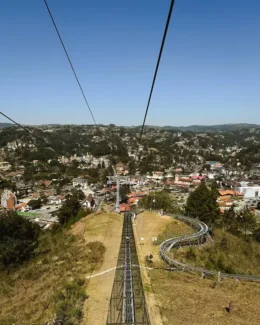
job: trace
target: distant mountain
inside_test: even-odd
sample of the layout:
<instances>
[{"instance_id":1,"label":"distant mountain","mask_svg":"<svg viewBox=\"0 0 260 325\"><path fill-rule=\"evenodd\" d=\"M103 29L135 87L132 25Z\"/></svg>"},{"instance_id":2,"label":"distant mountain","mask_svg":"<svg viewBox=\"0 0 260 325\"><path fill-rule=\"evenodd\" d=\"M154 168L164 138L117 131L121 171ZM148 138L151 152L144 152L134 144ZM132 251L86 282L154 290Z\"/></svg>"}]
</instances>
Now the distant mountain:
<instances>
[{"instance_id":1,"label":"distant mountain","mask_svg":"<svg viewBox=\"0 0 260 325\"><path fill-rule=\"evenodd\" d=\"M210 126L200 125L182 126L178 127L172 126L165 126L161 127L162 129L169 130L185 131L202 132L214 132L233 131L242 129L255 128L260 128L260 125L254 124L240 123L238 124L232 124L212 125Z\"/></svg>"},{"instance_id":2,"label":"distant mountain","mask_svg":"<svg viewBox=\"0 0 260 325\"><path fill-rule=\"evenodd\" d=\"M0 129L15 126L13 124L9 123L0 123Z\"/></svg>"}]
</instances>

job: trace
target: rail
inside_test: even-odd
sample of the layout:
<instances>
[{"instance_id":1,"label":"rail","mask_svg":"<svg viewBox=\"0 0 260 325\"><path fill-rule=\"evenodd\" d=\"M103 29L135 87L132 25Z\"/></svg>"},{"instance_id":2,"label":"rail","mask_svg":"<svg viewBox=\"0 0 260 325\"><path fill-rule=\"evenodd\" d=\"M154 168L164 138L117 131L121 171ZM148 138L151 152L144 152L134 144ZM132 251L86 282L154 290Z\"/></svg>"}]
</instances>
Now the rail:
<instances>
[{"instance_id":1,"label":"rail","mask_svg":"<svg viewBox=\"0 0 260 325\"><path fill-rule=\"evenodd\" d=\"M223 273L219 271L214 271L192 266L178 261L173 259L167 254L171 249L180 247L181 246L185 246L201 244L205 242L209 236L209 231L208 226L204 223L196 219L191 218L184 216L179 216L169 215L187 224L198 232L192 234L173 238L168 239L160 245L160 256L168 265L173 266L181 270L185 271L189 271L201 273L204 276L217 276L220 278L228 278L240 280L251 281L260 281L260 276L253 275L235 274Z\"/></svg>"},{"instance_id":2,"label":"rail","mask_svg":"<svg viewBox=\"0 0 260 325\"><path fill-rule=\"evenodd\" d=\"M145 297L143 287L140 269L133 230L132 223L132 212L126 212L124 216L124 221L121 242L118 258L113 287L110 302L106 325L150 325L150 322Z\"/></svg>"}]
</instances>

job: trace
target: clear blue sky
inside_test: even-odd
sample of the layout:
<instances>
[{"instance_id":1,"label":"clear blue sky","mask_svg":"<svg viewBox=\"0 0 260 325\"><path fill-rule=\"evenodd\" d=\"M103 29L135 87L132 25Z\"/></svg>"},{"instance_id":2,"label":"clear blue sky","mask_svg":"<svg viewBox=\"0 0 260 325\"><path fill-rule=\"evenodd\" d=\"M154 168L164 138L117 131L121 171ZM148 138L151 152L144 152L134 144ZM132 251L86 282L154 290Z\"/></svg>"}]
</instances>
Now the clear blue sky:
<instances>
[{"instance_id":1,"label":"clear blue sky","mask_svg":"<svg viewBox=\"0 0 260 325\"><path fill-rule=\"evenodd\" d=\"M146 124L161 125L180 125L234 123L243 122L260 124L260 35L260 2L255 0L242 1L238 0L176 0L171 22ZM97 121L104 124L113 123L121 125L140 125L143 119L170 0L49 0L48 2L86 94ZM2 0L0 14L0 38L1 42L0 59L0 110L22 123L28 124L61 123L90 124L92 120L84 102L46 9L43 0ZM0 116L0 122L7 122L4 118Z\"/></svg>"}]
</instances>

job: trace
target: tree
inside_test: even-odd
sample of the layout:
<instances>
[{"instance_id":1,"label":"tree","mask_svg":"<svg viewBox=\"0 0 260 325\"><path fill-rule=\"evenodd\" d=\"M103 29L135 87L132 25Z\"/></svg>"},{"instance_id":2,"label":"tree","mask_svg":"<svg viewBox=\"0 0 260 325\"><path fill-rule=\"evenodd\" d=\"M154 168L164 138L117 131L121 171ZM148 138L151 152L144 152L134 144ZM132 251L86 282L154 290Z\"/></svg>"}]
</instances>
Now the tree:
<instances>
[{"instance_id":1,"label":"tree","mask_svg":"<svg viewBox=\"0 0 260 325\"><path fill-rule=\"evenodd\" d=\"M128 165L129 169L129 174L131 175L135 175L136 171L136 164L134 160L131 160Z\"/></svg>"},{"instance_id":2,"label":"tree","mask_svg":"<svg viewBox=\"0 0 260 325\"><path fill-rule=\"evenodd\" d=\"M29 260L38 244L38 240L40 233L40 228L37 224L33 223L26 219L20 216L15 213L11 213L6 216L0 216L0 265L7 267L10 265L18 265L27 260Z\"/></svg>"},{"instance_id":3,"label":"tree","mask_svg":"<svg viewBox=\"0 0 260 325\"><path fill-rule=\"evenodd\" d=\"M234 205L232 205L230 209L224 211L224 213L221 218L221 223L222 227L226 230L234 233L238 231L238 219L234 209Z\"/></svg>"},{"instance_id":4,"label":"tree","mask_svg":"<svg viewBox=\"0 0 260 325\"><path fill-rule=\"evenodd\" d=\"M187 216L200 219L202 221L211 225L212 223L216 222L219 217L220 211L216 199L216 195L215 190L209 190L204 182L203 182L195 191L191 193L187 201L187 204L185 210Z\"/></svg>"},{"instance_id":5,"label":"tree","mask_svg":"<svg viewBox=\"0 0 260 325\"><path fill-rule=\"evenodd\" d=\"M120 201L123 203L125 203L128 199L127 195L130 193L130 186L128 185L121 185L119 189Z\"/></svg>"},{"instance_id":6,"label":"tree","mask_svg":"<svg viewBox=\"0 0 260 325\"><path fill-rule=\"evenodd\" d=\"M253 234L255 240L260 243L260 227L256 229Z\"/></svg>"},{"instance_id":7,"label":"tree","mask_svg":"<svg viewBox=\"0 0 260 325\"><path fill-rule=\"evenodd\" d=\"M180 211L178 207L174 198L166 191L161 191L163 192L153 192L148 195L145 195L140 201L140 206L146 209L156 209L160 210L161 209L167 212L172 213L179 213Z\"/></svg>"},{"instance_id":8,"label":"tree","mask_svg":"<svg viewBox=\"0 0 260 325\"><path fill-rule=\"evenodd\" d=\"M41 203L41 199L37 199L39 200L31 200L28 202L28 206L33 210L35 209L39 209L40 208L42 204Z\"/></svg>"},{"instance_id":9,"label":"tree","mask_svg":"<svg viewBox=\"0 0 260 325\"><path fill-rule=\"evenodd\" d=\"M67 195L66 199L64 203L58 212L58 217L60 224L64 225L65 224L70 220L76 217L81 207L80 202L85 197L84 193L80 190L74 190L72 194L73 195Z\"/></svg>"},{"instance_id":10,"label":"tree","mask_svg":"<svg viewBox=\"0 0 260 325\"><path fill-rule=\"evenodd\" d=\"M248 232L253 232L256 230L257 226L257 221L253 212L252 212L247 208L245 208L238 217L238 224L239 230L243 231L245 235Z\"/></svg>"}]
</instances>

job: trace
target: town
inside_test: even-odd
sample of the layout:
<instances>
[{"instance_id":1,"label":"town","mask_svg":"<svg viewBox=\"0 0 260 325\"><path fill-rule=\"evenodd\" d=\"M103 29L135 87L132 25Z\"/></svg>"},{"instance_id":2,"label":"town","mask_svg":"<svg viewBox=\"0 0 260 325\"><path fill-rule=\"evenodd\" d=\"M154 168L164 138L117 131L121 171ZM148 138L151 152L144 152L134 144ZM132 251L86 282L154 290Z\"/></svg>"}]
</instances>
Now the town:
<instances>
[{"instance_id":1,"label":"town","mask_svg":"<svg viewBox=\"0 0 260 325\"><path fill-rule=\"evenodd\" d=\"M37 131L51 147L33 140L23 130L16 128L1 128L0 169L1 209L15 211L47 228L58 222L57 213L67 197L76 189L81 190L84 194L80 202L83 209L100 209L105 203L110 205L111 211L115 205L117 185L115 176L121 176L120 184L128 189L127 198L120 192L120 212L129 211L132 207L137 205L140 198L151 192L169 191L182 212L190 194L204 181L209 188L215 181L218 191L217 201L222 214L233 206L237 212L248 207L259 218L260 200L260 167L259 158L260 128L245 128L241 130L225 131L201 132L166 130L162 128L150 128L145 131L143 144L138 147L136 136L138 132L137 128L118 127L114 125L104 126L97 127L93 126L38 126ZM155 201L151 209L156 209Z\"/></svg>"},{"instance_id":2,"label":"town","mask_svg":"<svg viewBox=\"0 0 260 325\"><path fill-rule=\"evenodd\" d=\"M180 128L168 127L146 127L141 144L138 140L140 127L123 127L111 125L47 125L22 128L5 125L0 131L0 280L4 284L0 292L0 319L11 325L21 321L47 325L86 324L125 324L121 317L122 310L128 323L159 324L172 324L173 316L181 320L180 324L186 324L186 317L191 320L194 311L199 308L202 297L210 297L206 305L206 319L200 323L205 325L214 314L218 324L240 317L242 323L249 319L253 325L257 317L258 304L255 297L259 289L260 274L259 263L260 245L260 127L253 125L240 125ZM189 301L188 313L184 316L182 309L184 299ZM246 296L252 309L245 308L245 299L240 298ZM125 303L119 309L116 302L125 298ZM176 290L182 298L176 301ZM237 316L240 309L244 312ZM124 291L126 285L130 290Z\"/></svg>"}]
</instances>

